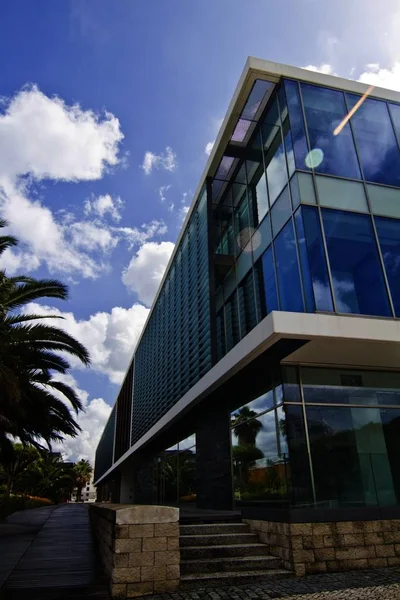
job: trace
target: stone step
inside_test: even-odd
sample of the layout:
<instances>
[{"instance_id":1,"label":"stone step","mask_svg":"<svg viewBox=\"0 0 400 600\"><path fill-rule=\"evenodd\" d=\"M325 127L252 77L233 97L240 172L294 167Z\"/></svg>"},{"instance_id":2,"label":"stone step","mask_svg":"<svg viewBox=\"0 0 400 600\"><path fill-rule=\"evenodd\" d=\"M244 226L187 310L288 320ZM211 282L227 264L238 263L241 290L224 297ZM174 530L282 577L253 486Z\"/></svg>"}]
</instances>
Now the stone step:
<instances>
[{"instance_id":1,"label":"stone step","mask_svg":"<svg viewBox=\"0 0 400 600\"><path fill-rule=\"evenodd\" d=\"M186 535L180 536L180 547L183 548L189 546L204 546L242 544L252 544L258 542L258 535L251 533L230 533L228 534L193 535Z\"/></svg>"},{"instance_id":2,"label":"stone step","mask_svg":"<svg viewBox=\"0 0 400 600\"><path fill-rule=\"evenodd\" d=\"M279 579L293 577L293 572L282 569L272 569L270 570L263 570L235 572L201 573L186 574L181 576L180 587L186 589L206 587L211 587L221 585L234 585L255 583L263 581L264 582Z\"/></svg>"},{"instance_id":3,"label":"stone step","mask_svg":"<svg viewBox=\"0 0 400 600\"><path fill-rule=\"evenodd\" d=\"M208 524L203 524L181 525L180 528L180 535L207 535L214 534L237 533L250 533L250 528L248 524L242 523L212 523Z\"/></svg>"},{"instance_id":4,"label":"stone step","mask_svg":"<svg viewBox=\"0 0 400 600\"><path fill-rule=\"evenodd\" d=\"M243 571L280 569L281 565L281 559L273 556L265 555L266 556L244 556L204 559L184 560L180 562L181 574L206 573Z\"/></svg>"},{"instance_id":5,"label":"stone step","mask_svg":"<svg viewBox=\"0 0 400 600\"><path fill-rule=\"evenodd\" d=\"M264 555L269 555L269 548L266 544L259 543L249 544L245 543L243 544L230 544L203 546L189 546L181 547L181 559L188 561L194 559L207 559L231 557L266 556Z\"/></svg>"}]
</instances>

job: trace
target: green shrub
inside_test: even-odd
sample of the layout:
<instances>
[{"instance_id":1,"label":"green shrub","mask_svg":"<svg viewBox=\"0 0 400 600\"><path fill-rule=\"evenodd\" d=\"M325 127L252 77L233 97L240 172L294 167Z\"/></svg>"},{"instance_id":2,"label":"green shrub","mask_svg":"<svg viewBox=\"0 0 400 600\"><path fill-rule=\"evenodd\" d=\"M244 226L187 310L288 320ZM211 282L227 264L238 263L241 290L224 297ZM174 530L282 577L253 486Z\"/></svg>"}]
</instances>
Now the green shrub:
<instances>
[{"instance_id":1,"label":"green shrub","mask_svg":"<svg viewBox=\"0 0 400 600\"><path fill-rule=\"evenodd\" d=\"M36 497L32 496L16 495L12 495L8 498L0 497L0 518L4 518L13 513L17 511L24 510L52 505L52 501L46 498Z\"/></svg>"}]
</instances>

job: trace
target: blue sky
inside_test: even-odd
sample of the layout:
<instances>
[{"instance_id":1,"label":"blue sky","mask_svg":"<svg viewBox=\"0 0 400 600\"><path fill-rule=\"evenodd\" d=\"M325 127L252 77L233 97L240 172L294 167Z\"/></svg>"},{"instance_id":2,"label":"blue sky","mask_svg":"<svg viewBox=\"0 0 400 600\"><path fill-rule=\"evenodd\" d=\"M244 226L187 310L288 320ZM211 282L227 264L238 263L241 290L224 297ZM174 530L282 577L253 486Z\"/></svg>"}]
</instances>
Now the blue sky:
<instances>
[{"instance_id":1,"label":"blue sky","mask_svg":"<svg viewBox=\"0 0 400 600\"><path fill-rule=\"evenodd\" d=\"M17 251L6 254L2 265L9 273L28 272L38 277L57 277L71 284L69 302L31 308L46 314L55 310L65 315L64 326L89 347L94 363L88 372L75 367L67 379L78 389L87 410L80 418L83 432L78 440L67 440L63 446L66 456L91 458L124 372L207 159L206 146L214 140L247 57L251 55L400 89L400 11L395 0L352 0L284 0L278 3L267 0L90 0L2 0L0 23L0 60L1 84L0 123L0 210L22 243Z\"/></svg>"}]
</instances>

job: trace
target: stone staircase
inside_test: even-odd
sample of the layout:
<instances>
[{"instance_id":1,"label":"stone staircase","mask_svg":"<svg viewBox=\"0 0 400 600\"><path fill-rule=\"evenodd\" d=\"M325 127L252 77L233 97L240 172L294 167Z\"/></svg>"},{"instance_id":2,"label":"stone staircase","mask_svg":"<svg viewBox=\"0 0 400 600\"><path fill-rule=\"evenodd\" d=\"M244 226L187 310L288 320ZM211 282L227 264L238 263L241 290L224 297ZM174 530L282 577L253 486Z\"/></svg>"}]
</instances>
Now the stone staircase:
<instances>
[{"instance_id":1,"label":"stone staircase","mask_svg":"<svg viewBox=\"0 0 400 600\"><path fill-rule=\"evenodd\" d=\"M254 583L260 578L267 579L291 577L292 573L282 568L281 560L269 554L269 548L266 544L260 543L257 535L251 532L248 525L240 522L180 525L181 576L181 587L224 585Z\"/></svg>"}]
</instances>

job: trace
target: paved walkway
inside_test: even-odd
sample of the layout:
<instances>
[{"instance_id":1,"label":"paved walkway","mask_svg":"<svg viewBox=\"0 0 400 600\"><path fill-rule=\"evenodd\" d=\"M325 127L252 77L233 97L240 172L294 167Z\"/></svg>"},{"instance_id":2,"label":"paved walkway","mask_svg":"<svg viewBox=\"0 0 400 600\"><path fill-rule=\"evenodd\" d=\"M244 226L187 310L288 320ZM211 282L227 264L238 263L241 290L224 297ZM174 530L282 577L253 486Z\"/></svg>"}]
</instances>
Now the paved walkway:
<instances>
[{"instance_id":1,"label":"paved walkway","mask_svg":"<svg viewBox=\"0 0 400 600\"><path fill-rule=\"evenodd\" d=\"M0 523L0 598L6 600L109 600L106 582L93 548L87 509L84 505L70 504L18 512L9 517L7 523ZM322 575L273 581L240 586L229 586L214 588L201 588L147 597L147 600L269 600L283 598L289 600L400 600L400 566L387 569Z\"/></svg>"},{"instance_id":2,"label":"paved walkway","mask_svg":"<svg viewBox=\"0 0 400 600\"><path fill-rule=\"evenodd\" d=\"M365 571L355 571L347 573L327 574L279 580L248 585L219 587L215 588L200 588L185 591L183 590L168 594L161 594L147 597L147 600L270 600L274 599L299 600L400 600L400 567Z\"/></svg>"},{"instance_id":3,"label":"paved walkway","mask_svg":"<svg viewBox=\"0 0 400 600\"><path fill-rule=\"evenodd\" d=\"M68 504L18 512L8 518L7 523L0 524L0 596L5 599L24 600L85 598L89 599L108 600L107 587L93 549L87 507L79 504Z\"/></svg>"}]
</instances>

